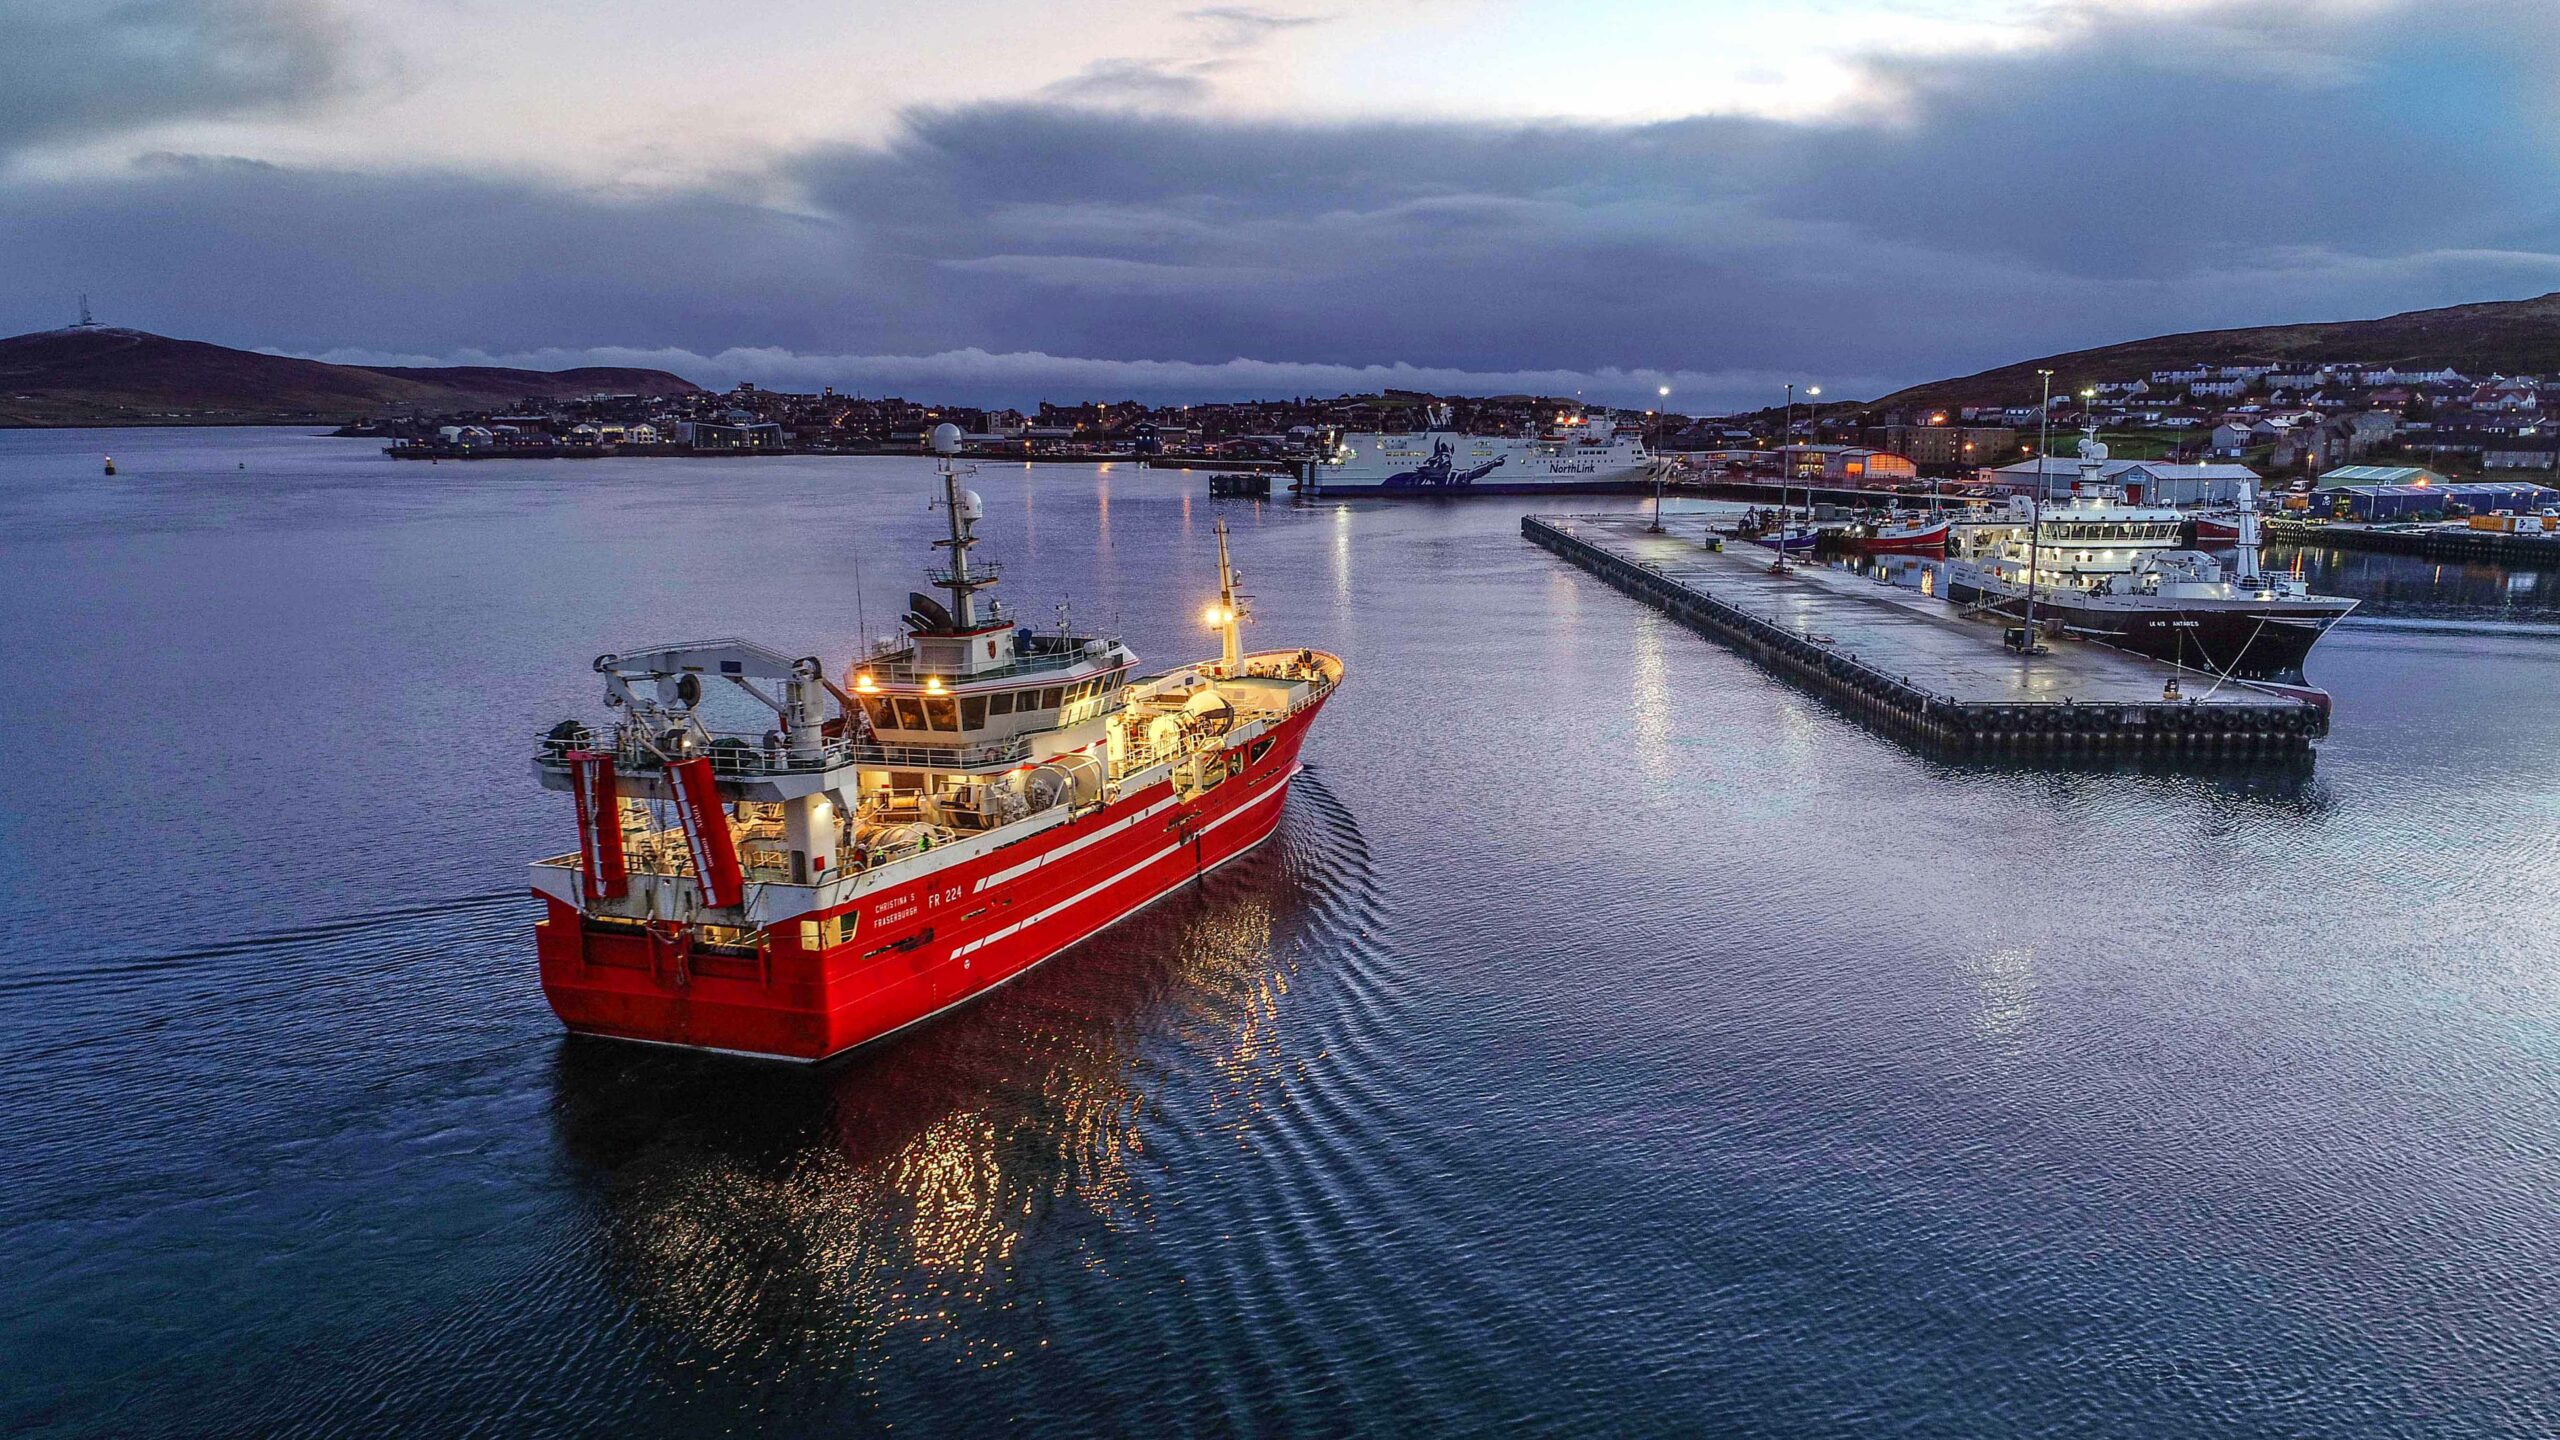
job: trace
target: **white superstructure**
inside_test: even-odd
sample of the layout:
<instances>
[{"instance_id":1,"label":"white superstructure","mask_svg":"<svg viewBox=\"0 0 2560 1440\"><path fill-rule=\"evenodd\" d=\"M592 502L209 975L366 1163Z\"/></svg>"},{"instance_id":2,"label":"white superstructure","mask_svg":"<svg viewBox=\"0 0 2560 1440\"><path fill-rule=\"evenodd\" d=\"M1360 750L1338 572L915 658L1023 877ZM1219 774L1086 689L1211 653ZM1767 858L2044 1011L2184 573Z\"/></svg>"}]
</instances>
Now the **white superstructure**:
<instances>
[{"instance_id":1,"label":"white superstructure","mask_svg":"<svg viewBox=\"0 0 2560 1440\"><path fill-rule=\"evenodd\" d=\"M1444 415L1435 415L1433 427L1406 433L1346 433L1329 436L1303 466L1296 488L1302 495L1385 494L1508 494L1642 489L1651 483L1654 459L1635 430L1604 423L1561 427L1536 437L1470 435L1447 427Z\"/></svg>"}]
</instances>

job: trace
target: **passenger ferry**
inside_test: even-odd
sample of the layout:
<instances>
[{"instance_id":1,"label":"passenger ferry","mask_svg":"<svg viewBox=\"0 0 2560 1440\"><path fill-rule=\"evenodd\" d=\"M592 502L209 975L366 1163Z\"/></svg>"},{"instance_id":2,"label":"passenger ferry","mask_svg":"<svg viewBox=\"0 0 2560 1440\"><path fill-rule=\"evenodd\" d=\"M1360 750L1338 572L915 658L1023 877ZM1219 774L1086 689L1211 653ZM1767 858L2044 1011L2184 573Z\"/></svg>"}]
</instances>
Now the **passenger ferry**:
<instances>
[{"instance_id":1,"label":"passenger ferry","mask_svg":"<svg viewBox=\"0 0 2560 1440\"><path fill-rule=\"evenodd\" d=\"M949 535L929 579L949 600L912 593L905 633L842 667L735 639L655 646L598 658L609 719L560 722L542 741L532 765L542 784L574 796L579 849L533 863L540 982L555 1013L572 1032L809 1062L882 1038L977 997L1256 847L1278 826L1306 732L1344 675L1340 658L1311 649L1244 652L1245 604L1218 524L1219 590L1204 619L1221 636L1220 656L1140 678L1137 657L1116 637L1026 629L984 591L1000 579L995 565L971 559L983 505L957 481L958 429L935 431ZM712 729L714 699L773 719L763 734Z\"/></svg>"},{"instance_id":2,"label":"passenger ferry","mask_svg":"<svg viewBox=\"0 0 2560 1440\"><path fill-rule=\"evenodd\" d=\"M2007 511L1953 527L1942 592L1951 603L2023 618L2030 590L2038 619L2051 618L2071 634L2218 675L2302 687L2306 657L2321 635L2356 607L2352 599L2311 594L2303 581L2261 569L2254 497L2244 493L2235 518L2237 555L2229 568L2203 552L2180 547L2187 516L2175 509L2128 504L2118 489L2099 482L2107 448L2091 434L2080 443L2080 474L2066 503L2034 509L2014 503Z\"/></svg>"},{"instance_id":3,"label":"passenger ferry","mask_svg":"<svg viewBox=\"0 0 2560 1440\"><path fill-rule=\"evenodd\" d=\"M1467 435L1451 428L1448 407L1434 406L1425 430L1407 433L1350 433L1329 435L1300 467L1292 489L1302 497L1499 495L1640 492L1652 486L1655 460L1635 430L1616 425L1560 426L1534 438Z\"/></svg>"}]
</instances>

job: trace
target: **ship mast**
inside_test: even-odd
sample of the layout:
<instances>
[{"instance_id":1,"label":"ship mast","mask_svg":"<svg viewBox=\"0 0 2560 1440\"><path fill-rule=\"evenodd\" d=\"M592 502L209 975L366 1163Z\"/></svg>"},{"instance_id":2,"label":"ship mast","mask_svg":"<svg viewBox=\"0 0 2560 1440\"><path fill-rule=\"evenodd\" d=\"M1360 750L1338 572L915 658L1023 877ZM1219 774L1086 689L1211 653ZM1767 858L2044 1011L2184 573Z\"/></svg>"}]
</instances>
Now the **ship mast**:
<instances>
[{"instance_id":1,"label":"ship mast","mask_svg":"<svg viewBox=\"0 0 2560 1440\"><path fill-rule=\"evenodd\" d=\"M952 596L951 613L958 631L966 633L977 629L976 591L996 583L992 573L982 578L972 573L968 555L977 542L973 533L979 503L976 494L959 489L956 457L961 439L957 426L945 424L936 428L932 438L945 491L944 502L949 528L949 538L932 542L936 548L949 548L951 558L946 571L928 577Z\"/></svg>"},{"instance_id":2,"label":"ship mast","mask_svg":"<svg viewBox=\"0 0 2560 1440\"><path fill-rule=\"evenodd\" d=\"M1241 624L1247 615L1236 589L1236 578L1229 559L1226 522L1221 518L1216 524L1220 589L1219 601L1210 608L1206 617L1211 625L1220 631L1222 644L1221 665L1223 674L1233 676L1241 672Z\"/></svg>"},{"instance_id":3,"label":"ship mast","mask_svg":"<svg viewBox=\"0 0 2560 1440\"><path fill-rule=\"evenodd\" d=\"M2260 550L2260 525L2254 483L2243 481L2238 489L2239 513L2236 524L2236 581L2253 588L2262 582Z\"/></svg>"}]
</instances>

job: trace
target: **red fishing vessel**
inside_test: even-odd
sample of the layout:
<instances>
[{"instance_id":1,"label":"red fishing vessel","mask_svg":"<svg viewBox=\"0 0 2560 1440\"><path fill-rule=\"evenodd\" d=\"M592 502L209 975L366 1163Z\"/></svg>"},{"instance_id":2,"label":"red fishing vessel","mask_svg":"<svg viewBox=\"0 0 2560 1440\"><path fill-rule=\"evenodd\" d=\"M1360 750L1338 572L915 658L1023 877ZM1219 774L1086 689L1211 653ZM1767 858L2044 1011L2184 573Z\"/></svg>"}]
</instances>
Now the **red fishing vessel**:
<instances>
[{"instance_id":1,"label":"red fishing vessel","mask_svg":"<svg viewBox=\"0 0 2560 1440\"><path fill-rule=\"evenodd\" d=\"M2238 545L2242 535L2241 517L2235 512L2207 512L2194 515L2190 522L2194 532L2194 543L2200 547L2224 548Z\"/></svg>"},{"instance_id":2,"label":"red fishing vessel","mask_svg":"<svg viewBox=\"0 0 2560 1440\"><path fill-rule=\"evenodd\" d=\"M1338 657L1309 649L1243 652L1244 608L1219 524L1219 595L1204 617L1223 639L1219 658L1136 678L1137 657L1115 637L1027 629L982 592L998 581L996 566L971 560L981 502L958 484L956 428L936 432L949 533L930 578L949 601L912 593L903 637L877 646L834 677L817 657L796 658L737 639L667 646L599 658L611 723L561 722L544 740L534 766L543 785L573 794L581 848L531 865L532 887L546 905L536 936L543 991L563 1023L576 1032L760 1056L814 1061L891 1034L978 996L1254 848L1277 827L1307 729L1343 677ZM763 733L712 727L722 703L771 715Z\"/></svg>"},{"instance_id":3,"label":"red fishing vessel","mask_svg":"<svg viewBox=\"0 0 2560 1440\"><path fill-rule=\"evenodd\" d=\"M1946 550L1951 522L1943 515L1932 515L1926 518L1898 518L1877 523L1854 541L1856 547L1865 554L1941 554Z\"/></svg>"}]
</instances>

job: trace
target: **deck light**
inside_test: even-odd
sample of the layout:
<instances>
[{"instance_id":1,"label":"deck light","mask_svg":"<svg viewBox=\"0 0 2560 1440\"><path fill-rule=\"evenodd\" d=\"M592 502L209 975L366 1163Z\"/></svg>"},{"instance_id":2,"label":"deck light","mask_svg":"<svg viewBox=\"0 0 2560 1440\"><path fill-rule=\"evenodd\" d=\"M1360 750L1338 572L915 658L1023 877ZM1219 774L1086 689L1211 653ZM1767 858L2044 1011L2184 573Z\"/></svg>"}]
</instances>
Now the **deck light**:
<instances>
[{"instance_id":1,"label":"deck light","mask_svg":"<svg viewBox=\"0 0 2560 1440\"><path fill-rule=\"evenodd\" d=\"M940 676L928 676L925 681L925 690L927 694L938 695L945 693L945 688Z\"/></svg>"},{"instance_id":2,"label":"deck light","mask_svg":"<svg viewBox=\"0 0 2560 1440\"><path fill-rule=\"evenodd\" d=\"M876 692L878 686L868 671L857 674L853 685L857 693L869 694Z\"/></svg>"}]
</instances>

